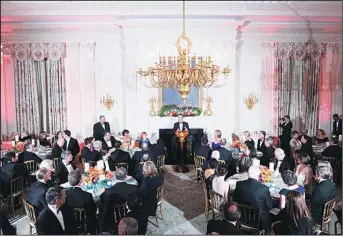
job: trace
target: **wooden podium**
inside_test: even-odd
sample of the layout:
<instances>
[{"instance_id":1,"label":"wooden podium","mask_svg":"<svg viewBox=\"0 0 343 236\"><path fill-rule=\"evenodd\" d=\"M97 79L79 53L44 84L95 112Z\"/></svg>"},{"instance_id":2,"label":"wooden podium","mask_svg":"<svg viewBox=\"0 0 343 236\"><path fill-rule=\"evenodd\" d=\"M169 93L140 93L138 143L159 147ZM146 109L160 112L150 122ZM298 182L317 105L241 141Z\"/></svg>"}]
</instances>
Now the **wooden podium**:
<instances>
[{"instance_id":1,"label":"wooden podium","mask_svg":"<svg viewBox=\"0 0 343 236\"><path fill-rule=\"evenodd\" d=\"M181 155L185 155L184 154L184 144L189 135L189 132L187 131L181 131L177 130L179 131L175 131L175 135L179 140L180 143ZM185 158L182 156L181 161L181 163L175 167L175 171L181 173L185 173L189 172L189 168L185 165L183 159Z\"/></svg>"}]
</instances>

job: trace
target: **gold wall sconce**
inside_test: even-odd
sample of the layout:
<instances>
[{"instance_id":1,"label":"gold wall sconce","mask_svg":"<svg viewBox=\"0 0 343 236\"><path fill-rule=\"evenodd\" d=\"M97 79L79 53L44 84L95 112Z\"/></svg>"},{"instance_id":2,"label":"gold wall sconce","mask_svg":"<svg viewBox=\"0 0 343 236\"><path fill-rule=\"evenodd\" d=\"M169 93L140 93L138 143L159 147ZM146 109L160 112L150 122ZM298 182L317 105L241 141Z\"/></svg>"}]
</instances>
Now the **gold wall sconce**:
<instances>
[{"instance_id":1,"label":"gold wall sconce","mask_svg":"<svg viewBox=\"0 0 343 236\"><path fill-rule=\"evenodd\" d=\"M205 116L212 116L211 103L213 103L213 100L209 95L206 99L205 97L205 101L207 104L206 108L203 114Z\"/></svg>"},{"instance_id":2,"label":"gold wall sconce","mask_svg":"<svg viewBox=\"0 0 343 236\"><path fill-rule=\"evenodd\" d=\"M112 97L107 94L105 95L107 96L102 96L104 97L100 100L100 104L104 105L105 107L108 111L112 109L113 106L116 102Z\"/></svg>"},{"instance_id":3,"label":"gold wall sconce","mask_svg":"<svg viewBox=\"0 0 343 236\"><path fill-rule=\"evenodd\" d=\"M251 110L258 102L259 101L256 95L252 93L248 94L246 97L245 95L244 102L244 103L249 110Z\"/></svg>"},{"instance_id":4,"label":"gold wall sconce","mask_svg":"<svg viewBox=\"0 0 343 236\"><path fill-rule=\"evenodd\" d=\"M149 114L151 116L156 116L158 115L158 111L157 113L155 109L155 104L158 102L155 96L152 96L148 101L150 105L150 109Z\"/></svg>"}]
</instances>

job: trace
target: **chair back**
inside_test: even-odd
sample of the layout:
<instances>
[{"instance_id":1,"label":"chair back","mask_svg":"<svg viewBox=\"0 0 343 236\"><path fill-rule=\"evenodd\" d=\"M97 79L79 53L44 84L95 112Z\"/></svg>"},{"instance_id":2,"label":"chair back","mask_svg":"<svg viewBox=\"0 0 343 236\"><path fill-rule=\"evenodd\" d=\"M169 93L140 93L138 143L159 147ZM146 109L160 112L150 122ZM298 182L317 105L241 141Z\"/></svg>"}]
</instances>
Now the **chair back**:
<instances>
[{"instance_id":1,"label":"chair back","mask_svg":"<svg viewBox=\"0 0 343 236\"><path fill-rule=\"evenodd\" d=\"M165 155L163 154L157 157L157 168L159 168L165 165Z\"/></svg>"},{"instance_id":2,"label":"chair back","mask_svg":"<svg viewBox=\"0 0 343 236\"><path fill-rule=\"evenodd\" d=\"M128 170L129 166L128 163L122 162L120 163L115 163L114 165L116 170L117 169L121 167L123 167Z\"/></svg>"},{"instance_id":3,"label":"chair back","mask_svg":"<svg viewBox=\"0 0 343 236\"><path fill-rule=\"evenodd\" d=\"M24 188L24 181L23 177L19 176L21 177L19 177L12 179L10 183L11 197L15 197L19 196L22 192Z\"/></svg>"},{"instance_id":4,"label":"chair back","mask_svg":"<svg viewBox=\"0 0 343 236\"><path fill-rule=\"evenodd\" d=\"M157 201L158 206L160 203L161 203L163 195L164 185L163 183L162 185L157 188L157 196L156 194Z\"/></svg>"},{"instance_id":5,"label":"chair back","mask_svg":"<svg viewBox=\"0 0 343 236\"><path fill-rule=\"evenodd\" d=\"M31 226L35 226L36 222L36 212L35 207L30 204L23 199L23 201L22 199L24 207L27 217L28 217L28 221Z\"/></svg>"},{"instance_id":6,"label":"chair back","mask_svg":"<svg viewBox=\"0 0 343 236\"><path fill-rule=\"evenodd\" d=\"M224 197L220 194L212 190L209 190L210 199L210 203L212 208L214 212L219 213L223 212L222 211L222 207L224 202Z\"/></svg>"},{"instance_id":7,"label":"chair back","mask_svg":"<svg viewBox=\"0 0 343 236\"><path fill-rule=\"evenodd\" d=\"M201 182L203 189L205 197L205 202L208 202L209 200L210 199L208 185L207 187L206 181L201 181Z\"/></svg>"},{"instance_id":8,"label":"chair back","mask_svg":"<svg viewBox=\"0 0 343 236\"><path fill-rule=\"evenodd\" d=\"M240 224L240 229L241 231L256 232L258 233L260 224L261 211L259 208L252 206L240 204L239 203L238 207L241 213Z\"/></svg>"},{"instance_id":9,"label":"chair back","mask_svg":"<svg viewBox=\"0 0 343 236\"><path fill-rule=\"evenodd\" d=\"M54 168L55 168L62 162L62 158L54 158L53 161Z\"/></svg>"},{"instance_id":10,"label":"chair back","mask_svg":"<svg viewBox=\"0 0 343 236\"><path fill-rule=\"evenodd\" d=\"M324 204L323 216L322 221L322 225L324 224L328 224L330 222L334 212L334 209L336 205L336 199L333 199L329 201Z\"/></svg>"},{"instance_id":11,"label":"chair back","mask_svg":"<svg viewBox=\"0 0 343 236\"><path fill-rule=\"evenodd\" d=\"M36 161L32 160L28 160L30 161L26 161L25 160L24 165L28 172L28 174L32 174L36 172L38 170L39 166L39 165Z\"/></svg>"},{"instance_id":12,"label":"chair back","mask_svg":"<svg viewBox=\"0 0 343 236\"><path fill-rule=\"evenodd\" d=\"M114 220L116 225L118 225L121 219L125 217L127 215L128 209L127 203L123 204L114 206Z\"/></svg>"},{"instance_id":13,"label":"chair back","mask_svg":"<svg viewBox=\"0 0 343 236\"><path fill-rule=\"evenodd\" d=\"M223 160L218 160L218 164L221 165L225 165L227 163Z\"/></svg>"},{"instance_id":14,"label":"chair back","mask_svg":"<svg viewBox=\"0 0 343 236\"><path fill-rule=\"evenodd\" d=\"M202 168L203 164L205 160L205 157L199 156L194 156L195 169L196 168Z\"/></svg>"},{"instance_id":15,"label":"chair back","mask_svg":"<svg viewBox=\"0 0 343 236\"><path fill-rule=\"evenodd\" d=\"M82 234L87 232L87 225L85 209L83 208L73 208L75 221L76 221L76 224L78 231L79 234Z\"/></svg>"},{"instance_id":16,"label":"chair back","mask_svg":"<svg viewBox=\"0 0 343 236\"><path fill-rule=\"evenodd\" d=\"M331 165L333 172L333 180L336 184L338 181L339 173L341 173L342 172L341 159L333 157L325 157L324 155L323 160L328 161Z\"/></svg>"}]
</instances>

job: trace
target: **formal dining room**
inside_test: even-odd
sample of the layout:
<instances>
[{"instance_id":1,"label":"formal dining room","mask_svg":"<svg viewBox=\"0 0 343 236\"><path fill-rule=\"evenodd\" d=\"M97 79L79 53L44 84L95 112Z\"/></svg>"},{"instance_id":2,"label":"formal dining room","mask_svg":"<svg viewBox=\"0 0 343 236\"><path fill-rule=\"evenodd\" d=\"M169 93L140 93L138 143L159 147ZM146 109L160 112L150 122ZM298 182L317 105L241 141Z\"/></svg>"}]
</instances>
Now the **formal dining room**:
<instances>
[{"instance_id":1,"label":"formal dining room","mask_svg":"<svg viewBox=\"0 0 343 236\"><path fill-rule=\"evenodd\" d=\"M1 145L0 168L0 230L3 235L152 235L168 234L221 235L253 234L276 235L342 235L342 1L1 1Z\"/></svg>"}]
</instances>

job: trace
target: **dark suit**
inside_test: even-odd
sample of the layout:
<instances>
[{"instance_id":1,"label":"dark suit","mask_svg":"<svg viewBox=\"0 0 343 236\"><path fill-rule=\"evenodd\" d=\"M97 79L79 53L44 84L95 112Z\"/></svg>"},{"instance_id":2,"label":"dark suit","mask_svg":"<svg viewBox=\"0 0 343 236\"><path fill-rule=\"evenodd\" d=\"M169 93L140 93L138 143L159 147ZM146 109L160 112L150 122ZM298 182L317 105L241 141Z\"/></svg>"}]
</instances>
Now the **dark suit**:
<instances>
[{"instance_id":1,"label":"dark suit","mask_svg":"<svg viewBox=\"0 0 343 236\"><path fill-rule=\"evenodd\" d=\"M272 199L270 195L269 188L261 183L255 179L249 178L248 180L242 181L237 182L235 190L233 196L233 201L234 201L240 204L249 204L260 209L261 211L261 218L262 228L268 230L270 229L269 211L273 206Z\"/></svg>"},{"instance_id":2,"label":"dark suit","mask_svg":"<svg viewBox=\"0 0 343 236\"><path fill-rule=\"evenodd\" d=\"M313 191L311 201L311 215L314 222L321 225L323 211L324 205L327 201L334 199L336 196L336 191L335 184L329 180L325 180L317 184Z\"/></svg>"},{"instance_id":3,"label":"dark suit","mask_svg":"<svg viewBox=\"0 0 343 236\"><path fill-rule=\"evenodd\" d=\"M16 235L16 228L13 227L9 221L4 211L2 209L0 212L0 228L2 232L3 235Z\"/></svg>"},{"instance_id":4,"label":"dark suit","mask_svg":"<svg viewBox=\"0 0 343 236\"><path fill-rule=\"evenodd\" d=\"M257 151L261 151L263 153L264 152L266 148L265 143L265 139L261 140L262 139L258 139L257 147Z\"/></svg>"},{"instance_id":5,"label":"dark suit","mask_svg":"<svg viewBox=\"0 0 343 236\"><path fill-rule=\"evenodd\" d=\"M337 145L331 145L327 147L326 147L322 153L321 152L322 156L329 157L342 158L342 148Z\"/></svg>"},{"instance_id":6,"label":"dark suit","mask_svg":"<svg viewBox=\"0 0 343 236\"><path fill-rule=\"evenodd\" d=\"M55 173L57 180L57 185L59 185L68 182L68 174L69 174L68 170L62 160L61 164L60 162L55 169ZM71 165L75 171L76 168L73 162L70 162L69 165Z\"/></svg>"},{"instance_id":7,"label":"dark suit","mask_svg":"<svg viewBox=\"0 0 343 236\"><path fill-rule=\"evenodd\" d=\"M157 159L157 157L161 155L165 155L166 151L163 145L161 144L155 144L151 145L151 146L149 150L149 155L150 159L156 163Z\"/></svg>"},{"instance_id":8,"label":"dark suit","mask_svg":"<svg viewBox=\"0 0 343 236\"><path fill-rule=\"evenodd\" d=\"M253 139L251 137L250 140L246 140L245 143L248 147L249 146L255 147L255 143Z\"/></svg>"},{"instance_id":9,"label":"dark suit","mask_svg":"<svg viewBox=\"0 0 343 236\"><path fill-rule=\"evenodd\" d=\"M270 163L272 159L273 161L275 148L273 146L269 146L269 147L264 149L263 155L260 160L260 164L264 166L269 167L269 161Z\"/></svg>"},{"instance_id":10,"label":"dark suit","mask_svg":"<svg viewBox=\"0 0 343 236\"><path fill-rule=\"evenodd\" d=\"M47 140L47 138L43 139L39 139L39 143L41 146L50 147L51 147L51 143Z\"/></svg>"},{"instance_id":11,"label":"dark suit","mask_svg":"<svg viewBox=\"0 0 343 236\"><path fill-rule=\"evenodd\" d=\"M224 220L209 220L209 222L207 224L207 234L211 234L212 232L216 232L220 235L239 235L240 233L237 226L223 219Z\"/></svg>"},{"instance_id":12,"label":"dark suit","mask_svg":"<svg viewBox=\"0 0 343 236\"><path fill-rule=\"evenodd\" d=\"M96 140L102 140L102 139L104 136L105 131L111 132L110 130L110 126L108 122L105 122L104 124L105 128L103 128L102 124L99 122L98 122L93 125L93 136L95 139Z\"/></svg>"},{"instance_id":13,"label":"dark suit","mask_svg":"<svg viewBox=\"0 0 343 236\"><path fill-rule=\"evenodd\" d=\"M195 155L205 157L205 160L210 160L211 158L212 150L209 146L205 145L207 146L202 146L196 149L195 154Z\"/></svg>"},{"instance_id":14,"label":"dark suit","mask_svg":"<svg viewBox=\"0 0 343 236\"><path fill-rule=\"evenodd\" d=\"M93 234L97 233L96 232L97 221L96 216L97 207L94 201L92 194L82 190L81 188L77 187L72 187L66 191L66 202L70 207L75 208L84 208L85 210L86 216L87 232Z\"/></svg>"},{"instance_id":15,"label":"dark suit","mask_svg":"<svg viewBox=\"0 0 343 236\"><path fill-rule=\"evenodd\" d=\"M111 156L109 156L108 161L109 166L110 170L114 171L115 169L115 164L118 163L129 163L130 159L130 154L127 152L120 149L116 149L115 151L111 153Z\"/></svg>"},{"instance_id":16,"label":"dark suit","mask_svg":"<svg viewBox=\"0 0 343 236\"><path fill-rule=\"evenodd\" d=\"M101 215L99 222L100 226L100 231L102 232L109 229L112 231L117 229L117 225L114 224L114 206L118 205L123 204L134 199L137 199L137 195L138 187L135 185L131 185L124 182L119 182L110 188L106 189L104 193L100 197L101 201L103 204Z\"/></svg>"},{"instance_id":17,"label":"dark suit","mask_svg":"<svg viewBox=\"0 0 343 236\"><path fill-rule=\"evenodd\" d=\"M224 160L227 166L229 166L232 160L232 152L223 147L220 147L216 150L219 151L220 155L220 159L218 160Z\"/></svg>"},{"instance_id":18,"label":"dark suit","mask_svg":"<svg viewBox=\"0 0 343 236\"><path fill-rule=\"evenodd\" d=\"M63 148L62 148L56 144L55 144L52 150L52 159L57 158L61 158L61 155L63 151Z\"/></svg>"},{"instance_id":19,"label":"dark suit","mask_svg":"<svg viewBox=\"0 0 343 236\"><path fill-rule=\"evenodd\" d=\"M69 143L66 140L63 147L64 150L68 150L71 151L71 152L74 158L80 151L80 149L79 144L77 140L71 137L70 138ZM68 147L67 148L67 143L68 143Z\"/></svg>"},{"instance_id":20,"label":"dark suit","mask_svg":"<svg viewBox=\"0 0 343 236\"><path fill-rule=\"evenodd\" d=\"M25 183L29 180L29 175L24 165L19 163L10 162L1 167L1 173L0 171L2 184L1 187L1 193L5 199L10 193L10 182L15 178L19 177L23 177L24 181L24 185L25 187Z\"/></svg>"},{"instance_id":21,"label":"dark suit","mask_svg":"<svg viewBox=\"0 0 343 236\"><path fill-rule=\"evenodd\" d=\"M311 161L314 155L313 150L313 149L312 145L308 142L304 143L306 144L302 143L302 145L299 151L300 153L304 153L308 154L311 158Z\"/></svg>"},{"instance_id":22,"label":"dark suit","mask_svg":"<svg viewBox=\"0 0 343 236\"><path fill-rule=\"evenodd\" d=\"M48 186L46 184L39 181L37 181L32 183L31 182L30 188L29 186L28 193L27 202L34 206L37 210L36 211L36 218L42 210L47 207L48 207L47 204L45 197L46 191L48 190Z\"/></svg>"},{"instance_id":23,"label":"dark suit","mask_svg":"<svg viewBox=\"0 0 343 236\"><path fill-rule=\"evenodd\" d=\"M339 119L337 123L335 120L333 123L333 127L332 134L336 135L337 136L342 135L342 119ZM338 126L337 125L338 122Z\"/></svg>"},{"instance_id":24,"label":"dark suit","mask_svg":"<svg viewBox=\"0 0 343 236\"><path fill-rule=\"evenodd\" d=\"M147 231L148 221L149 214L147 210L141 209L131 209L131 211L125 216L128 217L132 217L137 220L138 224L138 228L137 235L145 235Z\"/></svg>"},{"instance_id":25,"label":"dark suit","mask_svg":"<svg viewBox=\"0 0 343 236\"><path fill-rule=\"evenodd\" d=\"M174 132L178 130L179 128L180 130L180 126L179 122L175 122L177 123L174 123L174 127L173 128ZM189 132L189 126L187 122L183 122L182 121L183 125L182 131L185 131L186 127Z\"/></svg>"},{"instance_id":26,"label":"dark suit","mask_svg":"<svg viewBox=\"0 0 343 236\"><path fill-rule=\"evenodd\" d=\"M149 212L149 215L155 215L157 206L157 197L156 199L157 193L157 188L162 185L164 181L164 177L161 175L156 175L158 176L150 177L142 177L140 181L141 183L139 189L139 196L141 200L142 204L142 208L145 209Z\"/></svg>"},{"instance_id":27,"label":"dark suit","mask_svg":"<svg viewBox=\"0 0 343 236\"><path fill-rule=\"evenodd\" d=\"M113 148L114 148L116 143L121 141L118 141L112 136L111 135L110 140L112 147L109 147L107 143L104 139L104 138L101 139L102 143L102 150L108 151Z\"/></svg>"},{"instance_id":28,"label":"dark suit","mask_svg":"<svg viewBox=\"0 0 343 236\"><path fill-rule=\"evenodd\" d=\"M40 235L73 235L78 234L76 226L78 224L76 224L73 211L69 205L68 207L65 203L60 209L61 213L62 212L65 229L64 231L59 221L52 211L48 208L46 208L42 211L38 217L36 222L36 226L37 234Z\"/></svg>"},{"instance_id":29,"label":"dark suit","mask_svg":"<svg viewBox=\"0 0 343 236\"><path fill-rule=\"evenodd\" d=\"M83 148L81 152L81 157L85 159L86 163L91 163L95 165L98 162L96 161L102 160L102 158L101 154L97 151L91 151L87 146Z\"/></svg>"},{"instance_id":30,"label":"dark suit","mask_svg":"<svg viewBox=\"0 0 343 236\"><path fill-rule=\"evenodd\" d=\"M301 135L298 137L298 140L301 141L302 136L304 136L306 138L307 142L307 144L308 142L311 147L312 145L312 138L307 135Z\"/></svg>"},{"instance_id":31,"label":"dark suit","mask_svg":"<svg viewBox=\"0 0 343 236\"><path fill-rule=\"evenodd\" d=\"M278 125L282 128L281 143L281 147L284 151L286 155L289 155L290 151L290 146L291 134L293 126L292 122L290 120L288 123L280 124Z\"/></svg>"},{"instance_id":32,"label":"dark suit","mask_svg":"<svg viewBox=\"0 0 343 236\"><path fill-rule=\"evenodd\" d=\"M39 158L36 154L32 152L25 151L19 154L17 163L21 163L22 164L26 161L30 161L32 160L38 163L41 163L42 161L43 160Z\"/></svg>"}]
</instances>

